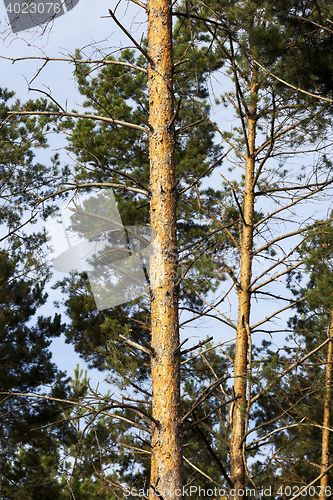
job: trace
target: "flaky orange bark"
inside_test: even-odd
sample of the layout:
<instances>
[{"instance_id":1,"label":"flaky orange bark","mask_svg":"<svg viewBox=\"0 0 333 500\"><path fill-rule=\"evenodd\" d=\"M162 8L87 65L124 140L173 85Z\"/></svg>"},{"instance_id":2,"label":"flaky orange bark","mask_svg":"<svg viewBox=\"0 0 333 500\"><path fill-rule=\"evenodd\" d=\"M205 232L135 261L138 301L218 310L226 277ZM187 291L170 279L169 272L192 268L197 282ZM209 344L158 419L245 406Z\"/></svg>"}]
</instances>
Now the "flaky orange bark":
<instances>
[{"instance_id":1,"label":"flaky orange bark","mask_svg":"<svg viewBox=\"0 0 333 500\"><path fill-rule=\"evenodd\" d=\"M333 342L329 342L328 346L327 361L325 373L325 391L324 412L323 419L322 440L321 473L322 475L329 466L330 450L329 452L330 434L330 430L332 395L332 384L333 368L332 364L333 350ZM325 489L328 485L328 476L326 473L321 479L320 483L321 489L319 499L323 500L330 496L325 494ZM329 329L329 337L333 339L333 313L331 313L331 319Z\"/></svg>"},{"instance_id":2,"label":"flaky orange bark","mask_svg":"<svg viewBox=\"0 0 333 500\"><path fill-rule=\"evenodd\" d=\"M243 488L245 481L245 465L243 459L243 442L245 430L246 404L246 378L248 367L248 336L250 332L249 326L251 293L250 289L252 269L253 253L254 200L255 145L256 127L256 108L255 99L257 91L256 73L253 77L254 82L251 86L251 94L254 99L249 109L249 113L247 117L247 151L245 169L245 178L243 212L243 224L240 244L241 256L241 264L238 294L238 317L234 364L234 396L239 398L235 401L232 418L232 432L230 450L231 479L234 490L233 498L239 499L238 492Z\"/></svg>"},{"instance_id":3,"label":"flaky orange bark","mask_svg":"<svg viewBox=\"0 0 333 500\"><path fill-rule=\"evenodd\" d=\"M171 15L171 4L169 0L151 0L148 4L148 52L150 60L148 69L150 126L149 146L150 156L150 217L152 233L153 253L151 257L151 344L154 351L151 364L152 386L152 414L157 424L153 426L152 441L152 456L150 486L150 500L156 500L159 493L166 500L182 498L182 443L180 427L180 367L177 278L176 204L175 177L174 133L173 118L174 109L173 102L172 20Z\"/></svg>"}]
</instances>

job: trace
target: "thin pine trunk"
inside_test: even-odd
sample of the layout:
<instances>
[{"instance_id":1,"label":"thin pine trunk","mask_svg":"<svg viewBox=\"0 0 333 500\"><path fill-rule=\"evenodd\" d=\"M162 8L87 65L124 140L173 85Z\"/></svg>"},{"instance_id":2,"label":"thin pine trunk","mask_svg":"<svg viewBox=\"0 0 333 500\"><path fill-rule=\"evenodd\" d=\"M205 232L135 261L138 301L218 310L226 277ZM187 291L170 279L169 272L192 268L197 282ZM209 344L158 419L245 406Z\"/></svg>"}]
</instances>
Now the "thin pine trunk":
<instances>
[{"instance_id":1,"label":"thin pine trunk","mask_svg":"<svg viewBox=\"0 0 333 500\"><path fill-rule=\"evenodd\" d=\"M153 425L152 436L152 453L150 487L150 500L156 500L159 494L166 500L182 498L182 441L180 425L180 369L177 276L176 204L175 159L174 150L175 138L173 122L174 107L173 98L172 21L170 0L149 0L148 5L148 51L150 59L148 68L150 127L149 147L150 157L150 218L152 234L153 252L151 259L151 344L154 351L151 364L152 388L152 416L159 424Z\"/></svg>"},{"instance_id":2,"label":"thin pine trunk","mask_svg":"<svg viewBox=\"0 0 333 500\"><path fill-rule=\"evenodd\" d=\"M332 382L333 368L332 364L333 348L333 342L329 342L328 347L327 359L325 375L325 391L324 412L323 419L322 442L321 469L320 471L322 475L329 466L330 450L329 452L330 434L330 428L332 396L332 388L331 390ZM324 474L320 481L321 490L319 498L321 500L325 500L328 495L325 494L325 489L328 485L328 475ZM333 339L333 313L331 313L331 319L329 329L329 337Z\"/></svg>"}]
</instances>

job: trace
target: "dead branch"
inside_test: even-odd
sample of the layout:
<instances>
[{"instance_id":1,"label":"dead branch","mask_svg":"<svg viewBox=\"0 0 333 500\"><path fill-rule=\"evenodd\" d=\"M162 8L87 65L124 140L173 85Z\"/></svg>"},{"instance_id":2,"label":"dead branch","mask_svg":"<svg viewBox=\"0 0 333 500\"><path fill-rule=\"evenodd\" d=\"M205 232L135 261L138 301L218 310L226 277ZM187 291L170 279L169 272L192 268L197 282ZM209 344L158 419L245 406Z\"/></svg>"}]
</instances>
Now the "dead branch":
<instances>
[{"instance_id":1,"label":"dead branch","mask_svg":"<svg viewBox=\"0 0 333 500\"><path fill-rule=\"evenodd\" d=\"M211 341L214 337L213 336L206 339L207 340L202 341L194 346L188 349L181 352L181 355L184 355L196 349L201 347ZM188 340L190 339L186 339L186 341Z\"/></svg>"},{"instance_id":2,"label":"dead branch","mask_svg":"<svg viewBox=\"0 0 333 500\"><path fill-rule=\"evenodd\" d=\"M189 461L184 455L183 457L184 461L191 467L202 475L207 479L218 486L220 488L224 490L225 490L225 486L223 486L215 481L209 476L196 466Z\"/></svg>"},{"instance_id":3,"label":"dead branch","mask_svg":"<svg viewBox=\"0 0 333 500\"><path fill-rule=\"evenodd\" d=\"M279 265L285 262L285 260L291 256L302 244L306 239L307 238L303 238L297 245L290 250L290 252L280 259L258 276L252 281L251 286L264 276L266 275L272 270ZM257 288L259 288L265 284L267 284L271 279L271 278L261 284L260 284L256 287L250 289L254 292ZM287 269L291 270L298 266L305 261L303 260L299 262L294 266L290 268L290 267ZM279 278L279 273L278 275L274 275ZM287 271L282 272L285 273L289 271Z\"/></svg>"},{"instance_id":4,"label":"dead branch","mask_svg":"<svg viewBox=\"0 0 333 500\"><path fill-rule=\"evenodd\" d=\"M192 357L182 362L181 361L181 365L187 363L192 360L199 356L200 356L205 353L214 349L215 349L220 346L233 341L237 338L235 337L233 338L228 340L220 343L205 350L200 352Z\"/></svg>"},{"instance_id":5,"label":"dead branch","mask_svg":"<svg viewBox=\"0 0 333 500\"><path fill-rule=\"evenodd\" d=\"M310 352L308 353L300 359L294 362L291 366L286 369L281 373L277 375L275 380L274 382L270 382L261 392L257 394L252 398L251 399L251 404L252 404L256 401L264 394L270 389L271 389L276 382L278 380L285 376L288 373L301 364L307 359L317 352L321 350L324 346L333 340L333 338L327 338L326 340Z\"/></svg>"},{"instance_id":6,"label":"dead branch","mask_svg":"<svg viewBox=\"0 0 333 500\"><path fill-rule=\"evenodd\" d=\"M139 44L119 21L115 15L115 13L110 9L109 8L109 13L111 17L117 25L125 34L132 42L138 50L142 53L152 66L153 67L154 67L154 63L148 54L146 50L142 48Z\"/></svg>"},{"instance_id":7,"label":"dead branch","mask_svg":"<svg viewBox=\"0 0 333 500\"><path fill-rule=\"evenodd\" d=\"M206 301L198 292L195 292L201 300L223 317L228 325L236 330L237 328L235 324L221 312L218 309L207 302Z\"/></svg>"},{"instance_id":8,"label":"dead branch","mask_svg":"<svg viewBox=\"0 0 333 500\"><path fill-rule=\"evenodd\" d=\"M204 389L200 395L193 404L189 411L182 417L181 422L184 422L195 409L206 400L221 382L224 382L230 378L230 374L226 376L222 377L215 381L206 388ZM228 405L228 402L224 403Z\"/></svg>"},{"instance_id":9,"label":"dead branch","mask_svg":"<svg viewBox=\"0 0 333 500\"><path fill-rule=\"evenodd\" d=\"M316 194L321 191L326 187L332 184L333 180L330 180L317 189L308 193L292 202L291 203L280 208L272 212L266 216L254 225L254 228L262 224L267 220L284 210L290 208L300 202Z\"/></svg>"},{"instance_id":10,"label":"dead branch","mask_svg":"<svg viewBox=\"0 0 333 500\"><path fill-rule=\"evenodd\" d=\"M77 65L82 64L89 64L108 65L116 65L128 67L142 72L147 73L147 69L142 67L125 62L120 61L116 61L104 58L105 59L89 59L85 60L81 59L78 59L74 57L68 58L61 58L36 56L26 57L13 58L2 56L0 56L0 60L1 59L12 61L13 64L18 61L31 60L39 60L44 61L47 63L51 61L54 62L71 62Z\"/></svg>"},{"instance_id":11,"label":"dead branch","mask_svg":"<svg viewBox=\"0 0 333 500\"><path fill-rule=\"evenodd\" d=\"M333 100L328 98L323 97L319 95L308 92L298 87L296 87L282 79L268 70L262 66L259 62L252 58L253 62L258 66L265 72L275 79L282 83L288 87L291 88L296 91L315 98L326 102L333 103ZM294 500L292 499L298 497L296 496L289 500Z\"/></svg>"},{"instance_id":12,"label":"dead branch","mask_svg":"<svg viewBox=\"0 0 333 500\"><path fill-rule=\"evenodd\" d=\"M256 255L264 250L265 250L277 242L290 237L300 234L313 228L320 225L326 224L331 221L332 221L332 217L319 223L317 222L306 227L300 229L278 237L270 241L261 247L259 249L255 250L254 255Z\"/></svg>"},{"instance_id":13,"label":"dead branch","mask_svg":"<svg viewBox=\"0 0 333 500\"><path fill-rule=\"evenodd\" d=\"M139 0L129 0L138 5L147 11L148 9L147 10L147 5Z\"/></svg>"},{"instance_id":14,"label":"dead branch","mask_svg":"<svg viewBox=\"0 0 333 500\"><path fill-rule=\"evenodd\" d=\"M274 430L262 437L250 443L249 446L253 446L258 443L269 438L271 436L283 430L284 430L296 427L303 423L305 420L305 418L304 417L301 421L295 424L292 424L284 426ZM243 438L243 442L245 441L246 437L246 435L244 435Z\"/></svg>"},{"instance_id":15,"label":"dead branch","mask_svg":"<svg viewBox=\"0 0 333 500\"><path fill-rule=\"evenodd\" d=\"M272 318L278 314L292 307L302 301L306 299L304 297L294 301L282 308L281 308L270 315L263 320L259 322L252 326L251 325L251 330L254 331L256 327L261 325L267 322Z\"/></svg>"},{"instance_id":16,"label":"dead branch","mask_svg":"<svg viewBox=\"0 0 333 500\"><path fill-rule=\"evenodd\" d=\"M205 443L206 447L213 458L218 467L229 486L231 489L233 486L233 484L230 479L227 473L220 460L212 448L209 442L197 423L196 422L195 428L197 432ZM195 419L195 415L194 413L194 417Z\"/></svg>"}]
</instances>

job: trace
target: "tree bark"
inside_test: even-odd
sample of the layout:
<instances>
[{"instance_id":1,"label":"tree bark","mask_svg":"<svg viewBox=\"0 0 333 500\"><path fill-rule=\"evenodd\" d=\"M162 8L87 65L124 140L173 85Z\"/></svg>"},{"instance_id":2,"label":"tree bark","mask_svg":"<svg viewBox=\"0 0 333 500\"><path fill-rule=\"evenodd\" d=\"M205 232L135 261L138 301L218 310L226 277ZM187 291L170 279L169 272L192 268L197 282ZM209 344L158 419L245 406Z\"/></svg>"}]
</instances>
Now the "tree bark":
<instances>
[{"instance_id":1,"label":"tree bark","mask_svg":"<svg viewBox=\"0 0 333 500\"><path fill-rule=\"evenodd\" d=\"M175 138L173 119L174 114L171 4L170 0L149 0L148 5L148 45L149 63L148 67L150 127L149 145L150 159L150 218L152 234L152 250L150 269L151 291L151 344L154 351L151 364L152 388L152 414L158 425L153 424L152 433L152 453L150 487L150 500L161 498L169 500L182 498L183 479L182 474L182 440L180 424L180 365L178 308L176 219L175 160L174 150Z\"/></svg>"},{"instance_id":2,"label":"tree bark","mask_svg":"<svg viewBox=\"0 0 333 500\"><path fill-rule=\"evenodd\" d=\"M241 261L238 295L238 316L234 364L234 396L239 397L235 402L232 418L232 430L230 451L231 467L231 480L233 484L233 499L243 498L238 492L245 486L245 466L243 458L243 440L245 432L247 372L248 368L248 336L250 332L249 326L251 299L250 285L252 272L253 248L254 204L255 199L254 192L255 156L256 119L256 103L255 97L257 93L257 76L254 70L251 87L251 96L254 98L247 117L247 152L245 166L245 178L243 212L242 216L243 221L241 238L240 239Z\"/></svg>"},{"instance_id":3,"label":"tree bark","mask_svg":"<svg viewBox=\"0 0 333 500\"><path fill-rule=\"evenodd\" d=\"M327 361L325 375L325 391L324 412L323 419L322 442L321 468L320 473L323 474L329 465L330 451L329 453L330 433L331 408L332 390L332 382L333 368L332 364L333 348L333 342L329 342L328 345ZM328 475L326 474L321 478L320 483L321 489L319 497L320 500L325 500L329 495L325 495L325 489L328 485ZM331 313L331 317L328 336L333 339L333 313Z\"/></svg>"}]
</instances>

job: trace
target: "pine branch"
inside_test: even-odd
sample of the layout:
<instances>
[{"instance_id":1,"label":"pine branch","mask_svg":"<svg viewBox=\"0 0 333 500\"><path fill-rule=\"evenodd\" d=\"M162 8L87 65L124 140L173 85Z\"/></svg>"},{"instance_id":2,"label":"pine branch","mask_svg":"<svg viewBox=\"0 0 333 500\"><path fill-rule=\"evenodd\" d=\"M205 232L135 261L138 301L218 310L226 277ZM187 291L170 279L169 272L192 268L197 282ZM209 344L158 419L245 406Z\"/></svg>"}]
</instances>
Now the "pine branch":
<instances>
[{"instance_id":1,"label":"pine branch","mask_svg":"<svg viewBox=\"0 0 333 500\"><path fill-rule=\"evenodd\" d=\"M81 118L95 120L126 127L141 131L147 133L149 131L148 127L145 127L127 122L122 121L96 115L68 112L64 112L34 111L9 111L7 115L12 116L18 115L21 116L26 115L30 116L34 115L39 116L55 116L64 118L66 117Z\"/></svg>"}]
</instances>

